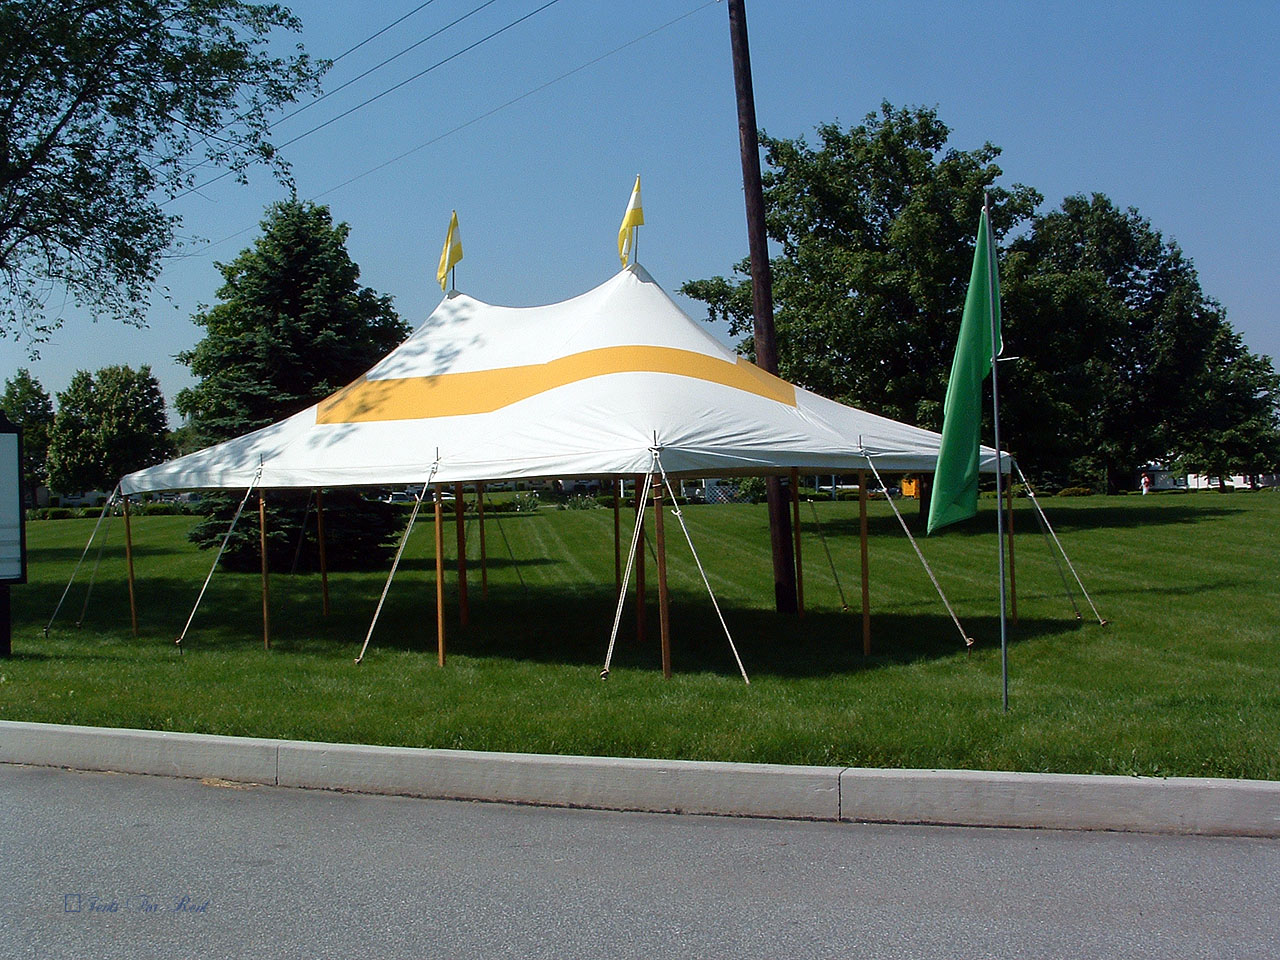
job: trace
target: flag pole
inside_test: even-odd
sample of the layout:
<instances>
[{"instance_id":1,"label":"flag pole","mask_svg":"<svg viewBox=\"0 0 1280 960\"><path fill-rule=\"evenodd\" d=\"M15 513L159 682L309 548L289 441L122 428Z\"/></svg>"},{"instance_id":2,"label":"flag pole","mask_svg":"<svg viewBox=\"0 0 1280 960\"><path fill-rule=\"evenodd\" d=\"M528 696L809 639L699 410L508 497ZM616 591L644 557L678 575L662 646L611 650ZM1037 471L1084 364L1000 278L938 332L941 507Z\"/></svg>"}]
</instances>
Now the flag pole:
<instances>
[{"instance_id":1,"label":"flag pole","mask_svg":"<svg viewBox=\"0 0 1280 960\"><path fill-rule=\"evenodd\" d=\"M1007 630L1007 608L1005 575L1004 529L1002 502L1002 459L999 417L998 382L997 372L1000 338L997 318L998 298L995 284L996 266L992 227L990 222L988 194L984 191L984 202L983 211L987 227L988 290L991 330L991 372L992 380L994 440L996 452L996 483L998 563L999 581L1001 656L1004 713L1009 713L1009 692Z\"/></svg>"}]
</instances>

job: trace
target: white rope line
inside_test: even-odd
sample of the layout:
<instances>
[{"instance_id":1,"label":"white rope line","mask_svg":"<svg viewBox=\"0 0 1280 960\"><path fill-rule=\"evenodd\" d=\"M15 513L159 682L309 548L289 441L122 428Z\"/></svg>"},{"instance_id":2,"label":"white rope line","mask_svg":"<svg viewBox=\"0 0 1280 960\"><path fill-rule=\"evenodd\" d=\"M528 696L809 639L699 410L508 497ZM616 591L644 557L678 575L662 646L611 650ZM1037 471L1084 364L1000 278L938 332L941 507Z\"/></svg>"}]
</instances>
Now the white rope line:
<instances>
[{"instance_id":1,"label":"white rope line","mask_svg":"<svg viewBox=\"0 0 1280 960\"><path fill-rule=\"evenodd\" d=\"M495 509L493 515L499 532L507 548L515 573L524 593L527 595L529 590L520 570L519 564L514 555L512 548L501 521L501 513Z\"/></svg>"},{"instance_id":2,"label":"white rope line","mask_svg":"<svg viewBox=\"0 0 1280 960\"><path fill-rule=\"evenodd\" d=\"M1073 610L1077 620L1083 620L1082 615L1076 602L1061 561L1050 534L1043 512L1040 508L1033 490L1023 477L1023 485L1035 508L1035 516L1047 549L1059 574L1066 597Z\"/></svg>"},{"instance_id":3,"label":"white rope line","mask_svg":"<svg viewBox=\"0 0 1280 960\"><path fill-rule=\"evenodd\" d=\"M398 546L396 554L359 655L355 659L355 664L359 665L363 660L382 610L391 585L422 504L439 465L439 457L433 464L429 475L415 501L411 514L404 533Z\"/></svg>"},{"instance_id":4,"label":"white rope line","mask_svg":"<svg viewBox=\"0 0 1280 960\"><path fill-rule=\"evenodd\" d=\"M885 492L886 498L920 561L927 573L963 640L967 649L974 645L974 640L967 635L934 574L908 527L889 494L868 451L864 448L860 451L866 459L881 489Z\"/></svg>"},{"instance_id":5,"label":"white rope line","mask_svg":"<svg viewBox=\"0 0 1280 960\"><path fill-rule=\"evenodd\" d=\"M686 525L675 495L661 462L660 455L655 451L654 458L662 477L662 481L671 498L673 513L682 528L694 559L733 654L745 683L749 685L750 681L708 579Z\"/></svg>"},{"instance_id":6,"label":"white rope line","mask_svg":"<svg viewBox=\"0 0 1280 960\"><path fill-rule=\"evenodd\" d=\"M848 612L849 608L837 570L830 550L824 535L814 501L810 499L809 502L815 525L825 552L841 601L842 612Z\"/></svg>"},{"instance_id":7,"label":"white rope line","mask_svg":"<svg viewBox=\"0 0 1280 960\"><path fill-rule=\"evenodd\" d=\"M80 628L86 616L93 590L104 552L108 542L111 528L111 518L107 516L105 526L90 576L84 599L80 616L75 623L76 628ZM109 508L104 505L101 512L105 514L109 512ZM103 518L101 513L99 519Z\"/></svg>"},{"instance_id":8,"label":"white rope line","mask_svg":"<svg viewBox=\"0 0 1280 960\"><path fill-rule=\"evenodd\" d=\"M79 570L92 545L108 509L115 501L120 489L118 484L110 496L101 513L81 556L74 567L69 581L48 623L43 630L43 635L47 638L50 630L69 592Z\"/></svg>"},{"instance_id":9,"label":"white rope line","mask_svg":"<svg viewBox=\"0 0 1280 960\"><path fill-rule=\"evenodd\" d=\"M1026 479L1018 464L1013 462L1033 504L1071 572L1100 625L1106 625L1108 621L1102 618L1083 583L1039 503L1032 488Z\"/></svg>"},{"instance_id":10,"label":"white rope line","mask_svg":"<svg viewBox=\"0 0 1280 960\"><path fill-rule=\"evenodd\" d=\"M262 475L262 464L258 469L232 519L208 574L199 593L192 610L181 633L175 641L175 645L181 650L183 642L219 562L225 550L231 535L252 492Z\"/></svg>"},{"instance_id":11,"label":"white rope line","mask_svg":"<svg viewBox=\"0 0 1280 960\"><path fill-rule=\"evenodd\" d=\"M603 681L608 678L626 596L633 567L647 500L652 484L653 475L651 471L646 474L642 491L638 501L640 507L637 511L637 517L620 592L604 666L600 676Z\"/></svg>"},{"instance_id":12,"label":"white rope line","mask_svg":"<svg viewBox=\"0 0 1280 960\"><path fill-rule=\"evenodd\" d=\"M301 523L290 570L290 574L296 574L302 547L305 540L305 536L313 502L316 496L316 489L311 487L304 512L304 516Z\"/></svg>"}]
</instances>

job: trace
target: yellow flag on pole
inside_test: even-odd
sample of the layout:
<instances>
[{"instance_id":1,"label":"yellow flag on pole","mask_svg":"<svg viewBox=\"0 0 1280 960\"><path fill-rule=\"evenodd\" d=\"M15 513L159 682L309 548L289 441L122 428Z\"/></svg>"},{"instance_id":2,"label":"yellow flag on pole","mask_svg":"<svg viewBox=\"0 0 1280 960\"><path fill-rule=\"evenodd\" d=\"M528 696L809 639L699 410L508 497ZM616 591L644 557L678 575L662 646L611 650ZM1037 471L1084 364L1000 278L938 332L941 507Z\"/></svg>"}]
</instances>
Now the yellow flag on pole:
<instances>
[{"instance_id":1,"label":"yellow flag on pole","mask_svg":"<svg viewBox=\"0 0 1280 960\"><path fill-rule=\"evenodd\" d=\"M634 228L645 223L641 198L641 177L637 175L631 196L619 230L618 239L618 252L623 267L628 266L635 249L635 239Z\"/></svg>"},{"instance_id":2,"label":"yellow flag on pole","mask_svg":"<svg viewBox=\"0 0 1280 960\"><path fill-rule=\"evenodd\" d=\"M437 277L443 292L447 287L447 279L449 272L463 257L463 251L458 224L456 209L452 214L440 259Z\"/></svg>"}]
</instances>

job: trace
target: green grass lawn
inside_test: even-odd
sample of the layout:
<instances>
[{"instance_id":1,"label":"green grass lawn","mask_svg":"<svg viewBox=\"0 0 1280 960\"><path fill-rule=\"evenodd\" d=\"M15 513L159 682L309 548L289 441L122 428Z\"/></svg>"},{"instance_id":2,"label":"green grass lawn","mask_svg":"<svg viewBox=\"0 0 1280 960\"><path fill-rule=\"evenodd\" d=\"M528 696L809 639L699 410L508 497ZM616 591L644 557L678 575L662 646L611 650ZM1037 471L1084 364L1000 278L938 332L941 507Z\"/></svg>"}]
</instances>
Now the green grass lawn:
<instances>
[{"instance_id":1,"label":"green grass lawn","mask_svg":"<svg viewBox=\"0 0 1280 960\"><path fill-rule=\"evenodd\" d=\"M472 624L458 628L453 574L449 574L449 665L436 667L430 524L419 521L363 666L354 666L386 573L332 575L333 614L321 617L318 577L277 575L272 578L273 647L262 650L258 576L218 572L180 655L173 645L213 558L186 543L189 517L147 517L134 520L141 636L130 636L121 525L115 520L87 612L80 623L92 552L47 639L42 633L91 530L92 520L29 523L30 584L13 587L14 657L0 663L0 718L257 736L489 750L898 767L940 767L1280 779L1280 497L1267 492L1046 500L1047 509L1109 626L1076 621L1027 502L1017 504L1018 625L1010 627L1011 714L1002 714L992 500L976 520L921 543L976 648L969 655L885 502L871 504L872 657L861 655L856 503L815 505L852 611L844 613L808 504L804 505L806 617L775 616L764 506L697 506L684 512L753 683L743 684L674 519L670 518L674 679L664 682L659 671L655 567L649 561L649 637L636 641L634 607L628 602L611 678L599 681L614 609L611 510L540 511L488 522L490 596L480 599L478 570L472 570ZM479 556L473 519L469 554Z\"/></svg>"}]
</instances>

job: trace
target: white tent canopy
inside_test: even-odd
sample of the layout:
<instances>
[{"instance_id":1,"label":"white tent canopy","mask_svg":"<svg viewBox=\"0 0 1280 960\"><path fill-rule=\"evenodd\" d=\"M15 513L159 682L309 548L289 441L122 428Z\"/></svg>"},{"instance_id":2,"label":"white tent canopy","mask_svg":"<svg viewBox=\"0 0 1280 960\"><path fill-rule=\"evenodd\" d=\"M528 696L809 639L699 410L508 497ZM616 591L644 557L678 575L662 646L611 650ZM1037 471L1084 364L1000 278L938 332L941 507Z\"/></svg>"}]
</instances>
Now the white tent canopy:
<instances>
[{"instance_id":1,"label":"white tent canopy","mask_svg":"<svg viewBox=\"0 0 1280 960\"><path fill-rule=\"evenodd\" d=\"M831 401L766 373L736 355L683 312L643 268L633 264L593 290L565 302L535 307L502 307L451 292L409 338L354 383L288 419L240 437L126 476L120 483L123 495L165 490L365 486L636 474L650 471L655 446L670 476L764 475L786 472L847 473L874 466L882 471L932 471L936 464L940 435ZM981 469L995 470L995 450L983 447Z\"/></svg>"}]
</instances>

